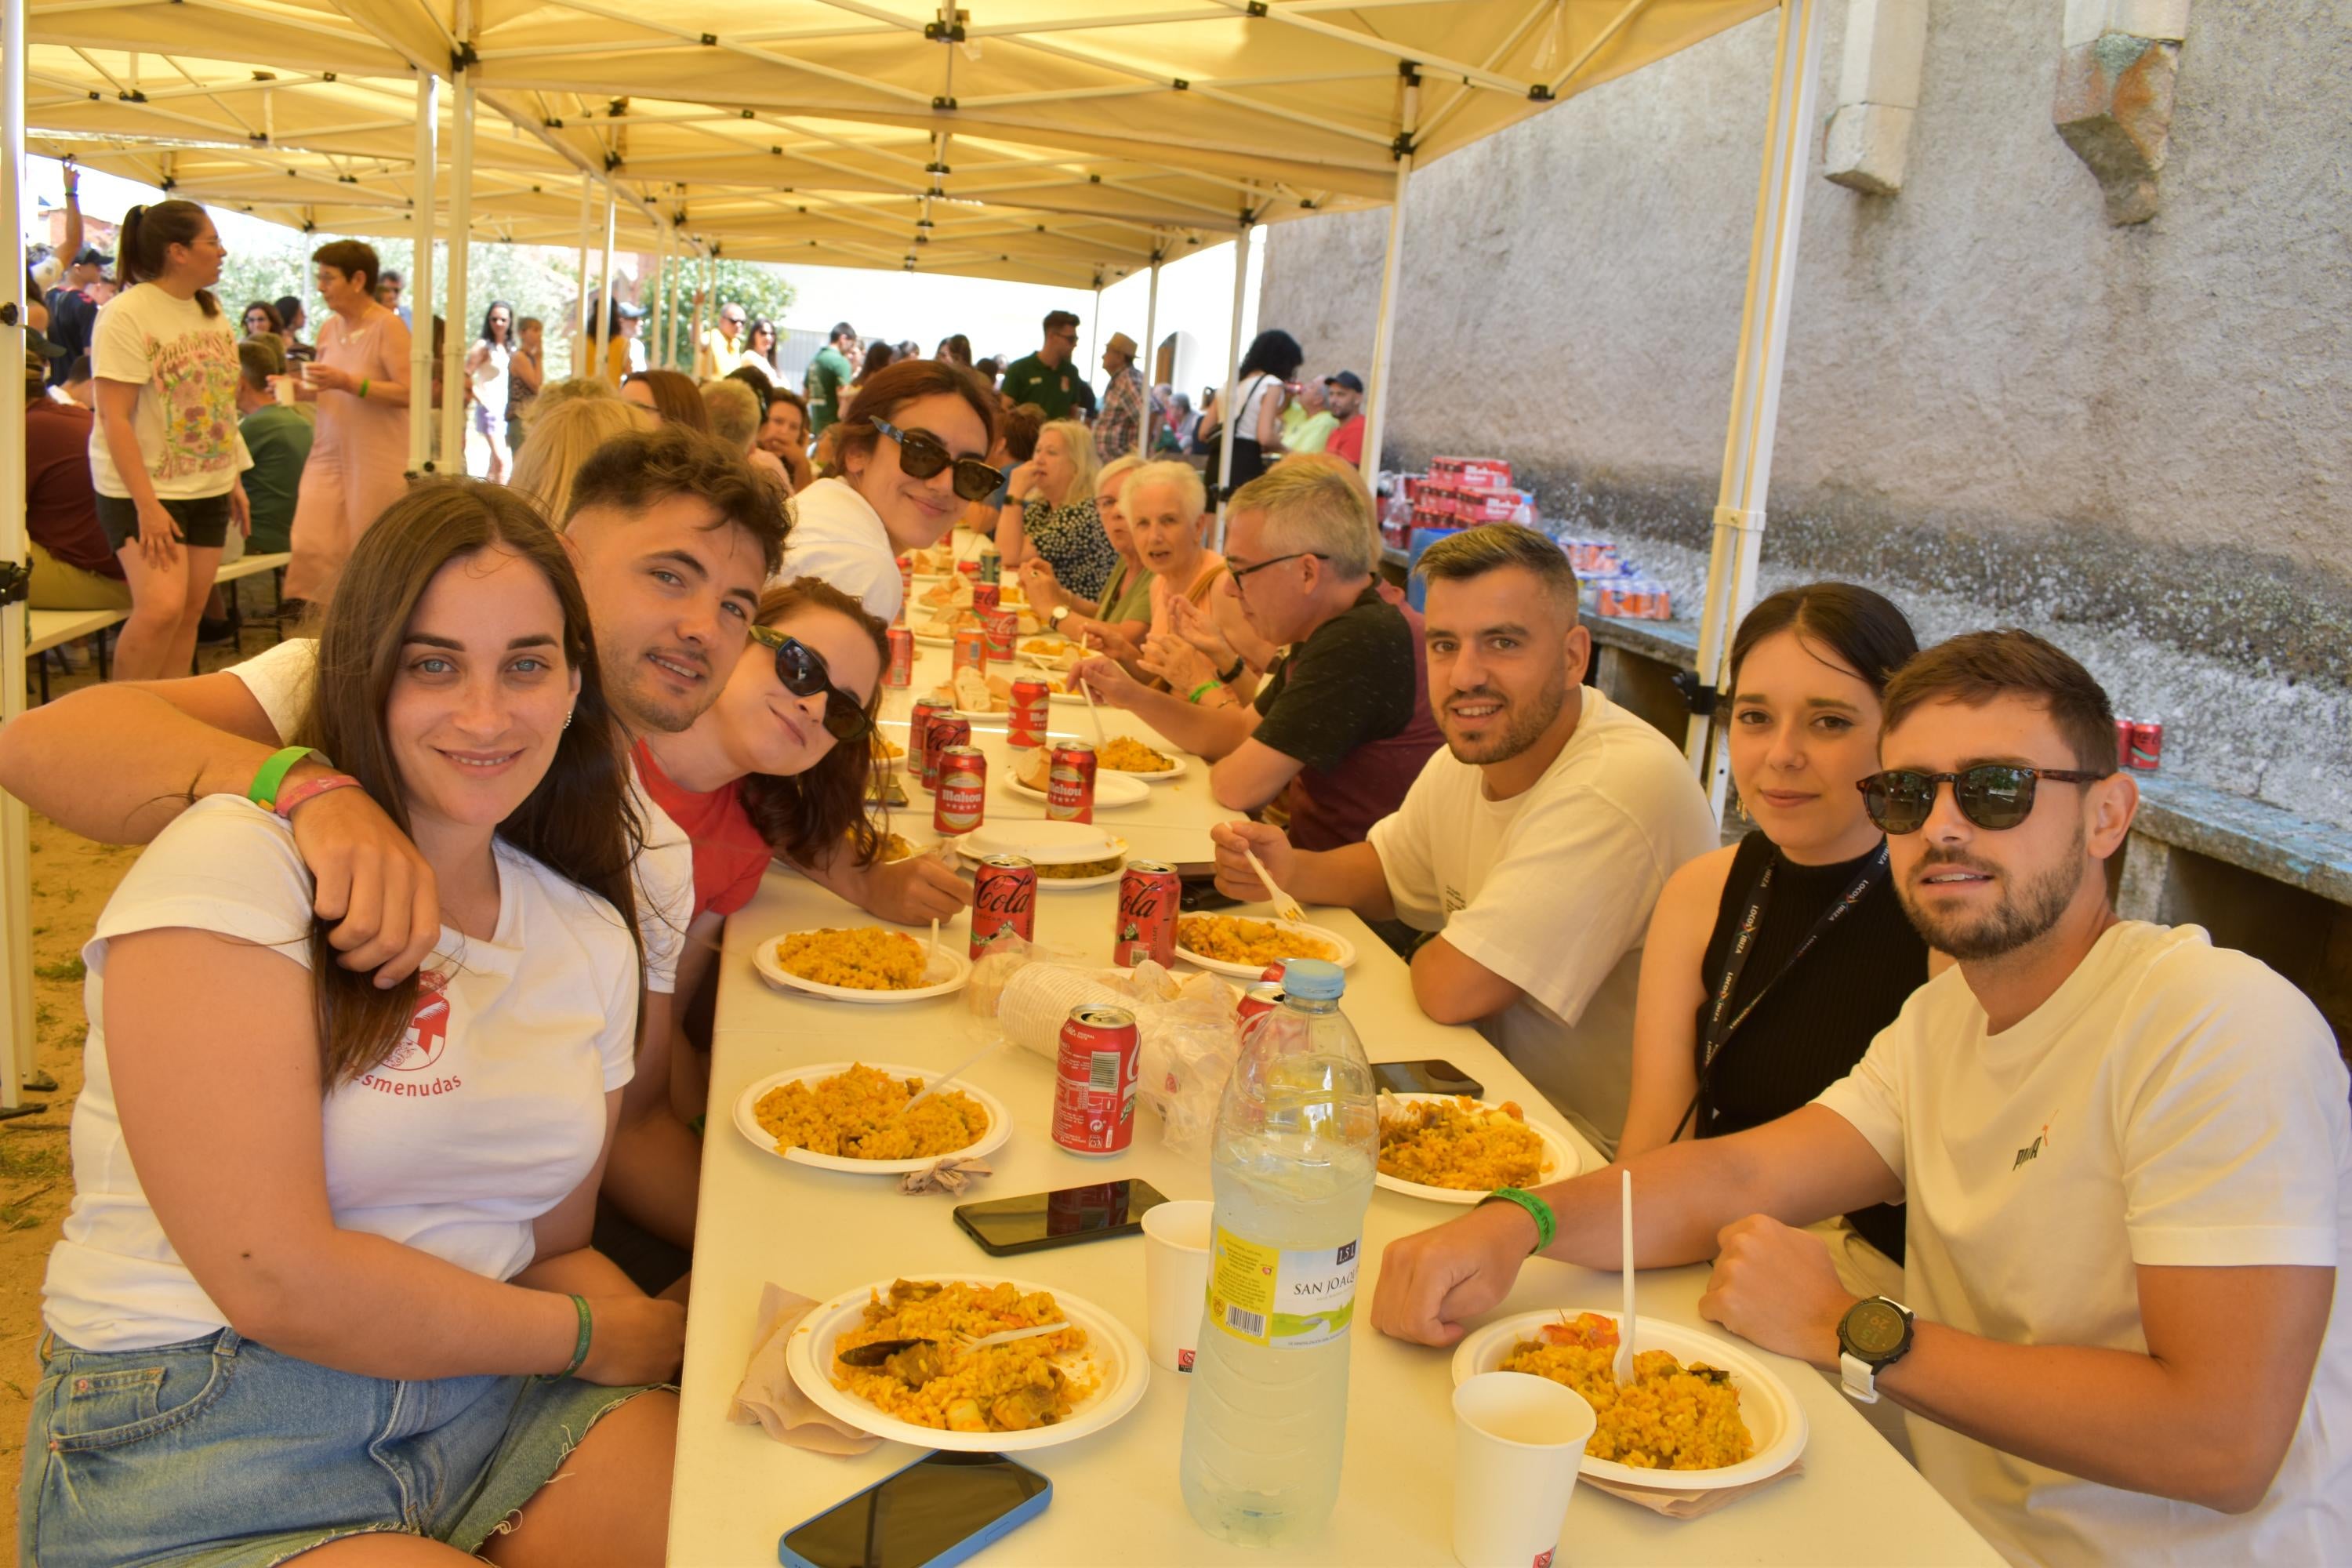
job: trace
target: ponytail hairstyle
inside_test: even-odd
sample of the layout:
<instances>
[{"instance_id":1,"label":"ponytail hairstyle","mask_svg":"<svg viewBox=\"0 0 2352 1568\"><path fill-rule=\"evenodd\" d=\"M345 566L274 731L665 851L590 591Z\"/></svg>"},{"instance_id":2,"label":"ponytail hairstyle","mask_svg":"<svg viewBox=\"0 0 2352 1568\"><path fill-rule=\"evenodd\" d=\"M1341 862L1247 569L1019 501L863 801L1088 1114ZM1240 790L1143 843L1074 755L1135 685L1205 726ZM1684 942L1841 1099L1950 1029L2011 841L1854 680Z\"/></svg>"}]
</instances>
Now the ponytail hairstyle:
<instances>
[{"instance_id":1,"label":"ponytail hairstyle","mask_svg":"<svg viewBox=\"0 0 2352 1568\"><path fill-rule=\"evenodd\" d=\"M170 245L192 246L210 222L202 206L191 201L173 199L129 209L121 225L118 238L118 279L122 288L159 279L166 268ZM194 297L206 318L220 316L220 304L209 289L199 289Z\"/></svg>"}]
</instances>

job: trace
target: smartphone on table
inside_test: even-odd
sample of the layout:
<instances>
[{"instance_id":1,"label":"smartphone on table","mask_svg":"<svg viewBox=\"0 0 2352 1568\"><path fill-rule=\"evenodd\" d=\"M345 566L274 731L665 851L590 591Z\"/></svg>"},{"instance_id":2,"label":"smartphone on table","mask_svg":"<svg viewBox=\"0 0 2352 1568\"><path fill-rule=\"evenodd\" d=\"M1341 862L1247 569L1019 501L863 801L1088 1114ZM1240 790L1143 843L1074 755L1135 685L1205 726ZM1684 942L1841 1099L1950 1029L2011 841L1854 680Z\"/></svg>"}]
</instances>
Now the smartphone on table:
<instances>
[{"instance_id":1,"label":"smartphone on table","mask_svg":"<svg viewBox=\"0 0 2352 1568\"><path fill-rule=\"evenodd\" d=\"M1392 1093L1432 1093L1482 1098L1484 1086L1450 1062L1440 1059L1424 1059L1416 1061L1372 1064L1376 1084Z\"/></svg>"},{"instance_id":2,"label":"smartphone on table","mask_svg":"<svg viewBox=\"0 0 2352 1568\"><path fill-rule=\"evenodd\" d=\"M1051 1497L1048 1479L999 1454L941 1451L927 1455L857 1494L786 1531L779 1541L778 1558L784 1568L948 1568L965 1560L1045 1509Z\"/></svg>"},{"instance_id":3,"label":"smartphone on table","mask_svg":"<svg viewBox=\"0 0 2352 1568\"><path fill-rule=\"evenodd\" d=\"M991 1256L1006 1256L1139 1232L1142 1215L1168 1200L1158 1189L1140 1178L1119 1180L961 1205L952 1212L956 1223Z\"/></svg>"},{"instance_id":4,"label":"smartphone on table","mask_svg":"<svg viewBox=\"0 0 2352 1568\"><path fill-rule=\"evenodd\" d=\"M1215 862L1212 861L1181 862L1175 866L1180 880L1180 911L1191 913L1202 913L1239 907L1243 901L1223 892L1215 884Z\"/></svg>"}]
</instances>

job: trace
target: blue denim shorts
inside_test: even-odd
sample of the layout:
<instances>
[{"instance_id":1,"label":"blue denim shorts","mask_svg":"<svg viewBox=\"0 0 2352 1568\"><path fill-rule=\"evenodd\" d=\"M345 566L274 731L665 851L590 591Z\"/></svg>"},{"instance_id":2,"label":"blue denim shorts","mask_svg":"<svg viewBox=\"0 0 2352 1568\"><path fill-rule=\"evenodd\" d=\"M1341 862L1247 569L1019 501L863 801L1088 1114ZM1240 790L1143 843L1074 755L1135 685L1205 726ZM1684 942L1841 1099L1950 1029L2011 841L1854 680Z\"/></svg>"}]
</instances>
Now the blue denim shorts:
<instances>
[{"instance_id":1,"label":"blue denim shorts","mask_svg":"<svg viewBox=\"0 0 2352 1568\"><path fill-rule=\"evenodd\" d=\"M226 1329L197 1340L145 1350L88 1352L47 1337L42 1376L33 1402L19 1492L19 1561L47 1568L124 1568L132 1564L194 1564L208 1568L263 1568L343 1536L388 1531L429 1537L470 1552L542 1487L596 1420L647 1389L527 1376L477 1376L401 1382L341 1373L271 1351Z\"/></svg>"}]
</instances>

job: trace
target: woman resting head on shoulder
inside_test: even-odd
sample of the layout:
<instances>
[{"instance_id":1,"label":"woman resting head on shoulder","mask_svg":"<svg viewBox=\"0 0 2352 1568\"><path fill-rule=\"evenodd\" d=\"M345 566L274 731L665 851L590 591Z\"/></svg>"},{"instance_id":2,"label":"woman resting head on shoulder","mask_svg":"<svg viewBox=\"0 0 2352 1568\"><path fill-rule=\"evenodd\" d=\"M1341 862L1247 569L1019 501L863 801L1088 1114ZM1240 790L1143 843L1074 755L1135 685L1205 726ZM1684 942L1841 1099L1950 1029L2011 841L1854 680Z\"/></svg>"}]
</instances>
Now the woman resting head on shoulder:
<instances>
[{"instance_id":1,"label":"woman resting head on shoulder","mask_svg":"<svg viewBox=\"0 0 2352 1568\"><path fill-rule=\"evenodd\" d=\"M1876 772L1882 693L1892 673L1918 650L1915 634L1900 609L1874 592L1851 584L1820 583L1780 591L1757 604L1734 637L1727 698L1729 762L1741 805L1758 826L1740 843L1685 864L1664 885L1645 942L1637 1004L1631 1103L1618 1157L1630 1157L1681 1137L1727 1135L1796 1110L1848 1071L1930 971L1928 952L1904 915L1886 871L1884 837L1867 816L1857 784ZM1899 1280L1900 1210L1865 1210L1830 1241L1842 1267L1874 1293ZM1733 937L1752 917L1754 939L1737 953Z\"/></svg>"},{"instance_id":2,"label":"woman resting head on shoulder","mask_svg":"<svg viewBox=\"0 0 2352 1568\"><path fill-rule=\"evenodd\" d=\"M47 1352L25 1456L23 1543L47 1564L112 1563L205 1551L209 1561L269 1563L346 1534L391 1530L510 1562L572 1542L604 1562L660 1560L677 1401L656 1389L680 1364L683 1310L647 1299L588 1244L598 1180L633 1059L641 970L628 873L633 835L618 731L600 688L589 618L565 548L530 503L496 487L450 479L413 488L362 538L321 626L317 689L299 738L336 760L264 768L256 783L276 809L232 795L201 798L163 830L117 889L90 942L86 1089L74 1111L77 1194L45 1282ZM339 965L294 840L307 800L351 786L368 792L414 841L434 870L446 928L421 973L386 989ZM400 1449L438 1483L415 1489L378 1457L387 1410L404 1411ZM205 1508L188 1507L190 1475L203 1475Z\"/></svg>"}]
</instances>

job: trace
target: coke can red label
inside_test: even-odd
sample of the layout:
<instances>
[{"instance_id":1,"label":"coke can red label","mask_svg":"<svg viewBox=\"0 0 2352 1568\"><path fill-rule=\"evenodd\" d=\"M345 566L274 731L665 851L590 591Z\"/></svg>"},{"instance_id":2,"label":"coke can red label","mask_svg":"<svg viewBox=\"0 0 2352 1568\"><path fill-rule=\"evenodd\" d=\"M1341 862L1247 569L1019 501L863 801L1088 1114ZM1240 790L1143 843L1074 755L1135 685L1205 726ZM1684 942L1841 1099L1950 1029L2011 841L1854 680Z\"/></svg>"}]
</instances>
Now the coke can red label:
<instances>
[{"instance_id":1,"label":"coke can red label","mask_svg":"<svg viewBox=\"0 0 2352 1568\"><path fill-rule=\"evenodd\" d=\"M1010 662L1014 656L1014 647L1018 633L1018 612L1001 606L992 606L982 614L986 658L1000 662Z\"/></svg>"},{"instance_id":2,"label":"coke can red label","mask_svg":"<svg viewBox=\"0 0 2352 1568\"><path fill-rule=\"evenodd\" d=\"M1249 986L1237 1005L1236 1020L1242 1037L1246 1039L1257 1020L1273 1012L1281 1005L1284 994L1280 984L1262 981Z\"/></svg>"},{"instance_id":3,"label":"coke can red label","mask_svg":"<svg viewBox=\"0 0 2352 1568\"><path fill-rule=\"evenodd\" d=\"M1174 867L1164 863L1131 860L1125 868L1120 882L1112 963L1130 968L1149 958L1164 966L1173 966L1181 879Z\"/></svg>"},{"instance_id":4,"label":"coke can red label","mask_svg":"<svg viewBox=\"0 0 2352 1568\"><path fill-rule=\"evenodd\" d=\"M2115 720L2117 752L2117 768L2126 768L2132 765L2132 721L2120 717Z\"/></svg>"},{"instance_id":5,"label":"coke can red label","mask_svg":"<svg viewBox=\"0 0 2352 1568\"><path fill-rule=\"evenodd\" d=\"M1023 856L992 856L981 862L976 874L968 956L976 961L1010 935L1034 943L1037 875L1033 862Z\"/></svg>"},{"instance_id":6,"label":"coke can red label","mask_svg":"<svg viewBox=\"0 0 2352 1568\"><path fill-rule=\"evenodd\" d=\"M931 730L939 719L952 716L952 704L940 699L927 697L916 700L912 705L909 735L911 770L925 789L936 789L938 777L936 754Z\"/></svg>"},{"instance_id":7,"label":"coke can red label","mask_svg":"<svg viewBox=\"0 0 2352 1568\"><path fill-rule=\"evenodd\" d=\"M984 674L988 659L987 635L982 627L961 627L955 631L951 661L951 672L969 668Z\"/></svg>"},{"instance_id":8,"label":"coke can red label","mask_svg":"<svg viewBox=\"0 0 2352 1568\"><path fill-rule=\"evenodd\" d=\"M964 726L965 735L955 743L939 748L939 783L934 804L934 831L943 836L962 835L982 825L988 761L980 750L969 744L969 722L955 719L949 722Z\"/></svg>"},{"instance_id":9,"label":"coke can red label","mask_svg":"<svg viewBox=\"0 0 2352 1568\"><path fill-rule=\"evenodd\" d=\"M1074 1007L1061 1029L1058 1041L1053 1117L1053 1140L1065 1151L1084 1155L1108 1155L1122 1152L1132 1142L1139 1059L1139 1038L1134 1015L1123 1007L1097 1004Z\"/></svg>"},{"instance_id":10,"label":"coke can red label","mask_svg":"<svg viewBox=\"0 0 2352 1568\"><path fill-rule=\"evenodd\" d=\"M981 574L981 564L977 559L958 561L957 567L958 572L967 578L977 582Z\"/></svg>"},{"instance_id":11,"label":"coke can red label","mask_svg":"<svg viewBox=\"0 0 2352 1568\"><path fill-rule=\"evenodd\" d=\"M885 677L885 686L893 689L904 689L910 686L914 647L911 630L902 624L890 626L887 633L889 659Z\"/></svg>"},{"instance_id":12,"label":"coke can red label","mask_svg":"<svg viewBox=\"0 0 2352 1568\"><path fill-rule=\"evenodd\" d=\"M914 573L910 556L902 554L897 557L896 563L901 580L902 589L902 601L900 614L902 620L906 611L906 606L911 604L914 598L913 580Z\"/></svg>"},{"instance_id":13,"label":"coke can red label","mask_svg":"<svg viewBox=\"0 0 2352 1568\"><path fill-rule=\"evenodd\" d=\"M1287 959L1277 959L1269 963L1262 972L1260 977L1260 983L1269 983L1279 986L1286 978Z\"/></svg>"},{"instance_id":14,"label":"coke can red label","mask_svg":"<svg viewBox=\"0 0 2352 1568\"><path fill-rule=\"evenodd\" d=\"M1041 678L1022 678L1011 683L1007 724L1007 745L1015 748L1035 748L1045 744L1050 706L1050 686Z\"/></svg>"},{"instance_id":15,"label":"coke can red label","mask_svg":"<svg viewBox=\"0 0 2352 1568\"><path fill-rule=\"evenodd\" d=\"M2130 766L2142 770L2156 770L2160 766L2163 729L2161 722L2148 721L2133 721L2132 728Z\"/></svg>"},{"instance_id":16,"label":"coke can red label","mask_svg":"<svg viewBox=\"0 0 2352 1568\"><path fill-rule=\"evenodd\" d=\"M1000 600L1000 584L993 583L982 581L973 584L972 610L982 618L983 625L989 614L998 607Z\"/></svg>"},{"instance_id":17,"label":"coke can red label","mask_svg":"<svg viewBox=\"0 0 2352 1568\"><path fill-rule=\"evenodd\" d=\"M1046 811L1047 819L1092 823L1097 761L1092 743L1068 740L1055 744L1050 756Z\"/></svg>"}]
</instances>

